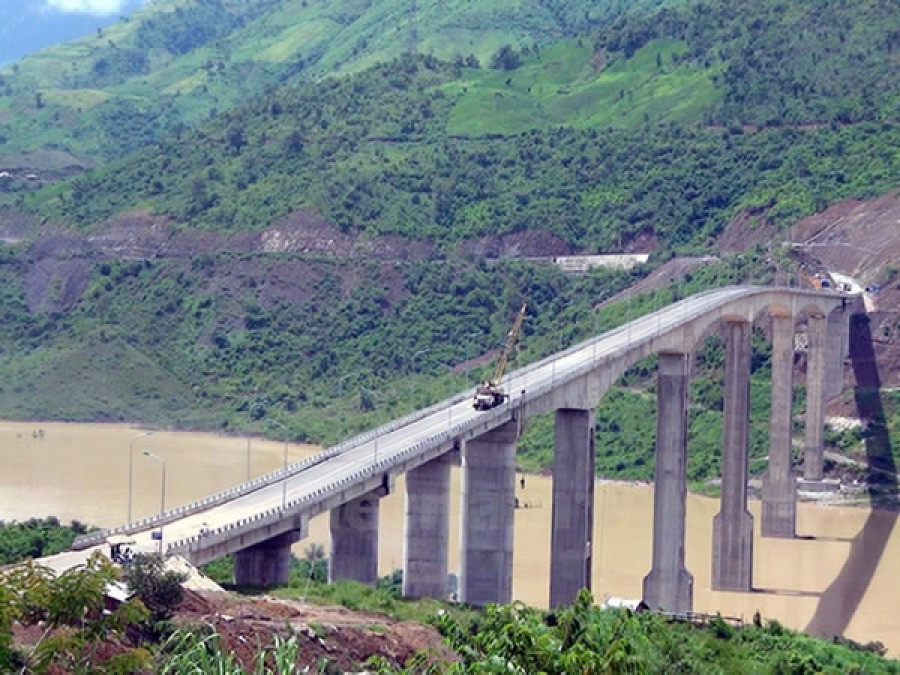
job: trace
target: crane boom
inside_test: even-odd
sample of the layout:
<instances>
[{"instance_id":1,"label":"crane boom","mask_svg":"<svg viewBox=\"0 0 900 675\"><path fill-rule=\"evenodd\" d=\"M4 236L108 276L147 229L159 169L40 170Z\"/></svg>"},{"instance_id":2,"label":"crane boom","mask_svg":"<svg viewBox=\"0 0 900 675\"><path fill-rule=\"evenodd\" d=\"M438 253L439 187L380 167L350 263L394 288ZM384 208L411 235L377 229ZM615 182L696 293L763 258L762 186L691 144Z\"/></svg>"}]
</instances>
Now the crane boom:
<instances>
[{"instance_id":1,"label":"crane boom","mask_svg":"<svg viewBox=\"0 0 900 675\"><path fill-rule=\"evenodd\" d=\"M524 302L517 315L513 325L508 334L505 346L498 363L492 382L499 385L501 379L505 372L511 354L514 347L523 322L528 302Z\"/></svg>"}]
</instances>

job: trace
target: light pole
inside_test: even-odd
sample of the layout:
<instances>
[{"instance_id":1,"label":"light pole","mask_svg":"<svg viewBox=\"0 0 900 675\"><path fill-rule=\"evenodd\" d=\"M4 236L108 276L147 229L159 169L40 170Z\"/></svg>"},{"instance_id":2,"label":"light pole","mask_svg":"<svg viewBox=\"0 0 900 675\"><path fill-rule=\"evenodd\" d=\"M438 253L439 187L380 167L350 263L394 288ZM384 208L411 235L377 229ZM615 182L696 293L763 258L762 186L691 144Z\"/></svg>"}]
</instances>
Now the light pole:
<instances>
[{"instance_id":1,"label":"light pole","mask_svg":"<svg viewBox=\"0 0 900 675\"><path fill-rule=\"evenodd\" d=\"M160 513L159 536L159 555L162 556L164 548L163 539L163 527L164 523L162 518L165 512L166 478L166 459L148 450L144 450L143 455L156 459L162 463L161 486L161 500Z\"/></svg>"},{"instance_id":2,"label":"light pole","mask_svg":"<svg viewBox=\"0 0 900 675\"><path fill-rule=\"evenodd\" d=\"M287 473L288 445L288 436L289 432L286 426L278 421L273 419L267 420L282 429L285 433L283 457L283 469L282 492L282 509L286 508Z\"/></svg>"},{"instance_id":3,"label":"light pole","mask_svg":"<svg viewBox=\"0 0 900 675\"><path fill-rule=\"evenodd\" d=\"M153 431L146 431L138 434L133 437L130 442L129 449L128 476L127 512L127 524L131 524L132 520L133 477L133 456L134 444L137 439L147 436L152 435Z\"/></svg>"},{"instance_id":4,"label":"light pole","mask_svg":"<svg viewBox=\"0 0 900 675\"><path fill-rule=\"evenodd\" d=\"M246 481L249 483L251 479L251 437L247 435L246 465Z\"/></svg>"}]
</instances>

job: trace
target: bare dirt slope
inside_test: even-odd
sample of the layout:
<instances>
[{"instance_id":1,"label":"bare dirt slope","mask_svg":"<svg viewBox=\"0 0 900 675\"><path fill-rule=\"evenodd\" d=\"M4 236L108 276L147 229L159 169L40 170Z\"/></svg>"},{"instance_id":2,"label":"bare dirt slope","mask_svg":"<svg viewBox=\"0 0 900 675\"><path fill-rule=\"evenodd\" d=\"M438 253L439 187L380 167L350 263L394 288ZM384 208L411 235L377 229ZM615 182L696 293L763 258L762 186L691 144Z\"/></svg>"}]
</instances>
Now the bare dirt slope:
<instances>
[{"instance_id":1,"label":"bare dirt slope","mask_svg":"<svg viewBox=\"0 0 900 675\"><path fill-rule=\"evenodd\" d=\"M254 598L223 592L207 592L185 591L186 596L177 613L177 623L184 625L208 625L224 638L227 649L233 652L250 673L258 646L272 646L276 635L286 638L292 633L300 642L298 672L307 666L312 669L326 661L346 672L357 671L372 655L380 655L399 668L420 650L433 654L445 661L454 661L454 654L443 645L440 635L433 629L417 623L398 621L382 615L279 599L268 596Z\"/></svg>"}]
</instances>

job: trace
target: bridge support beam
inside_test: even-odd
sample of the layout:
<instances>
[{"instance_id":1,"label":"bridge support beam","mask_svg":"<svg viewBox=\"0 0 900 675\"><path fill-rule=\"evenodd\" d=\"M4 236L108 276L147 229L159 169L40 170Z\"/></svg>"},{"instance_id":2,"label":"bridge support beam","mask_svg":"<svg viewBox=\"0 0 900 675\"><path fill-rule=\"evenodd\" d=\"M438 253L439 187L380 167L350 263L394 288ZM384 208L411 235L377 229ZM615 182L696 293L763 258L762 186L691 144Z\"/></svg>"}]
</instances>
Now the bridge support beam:
<instances>
[{"instance_id":1,"label":"bridge support beam","mask_svg":"<svg viewBox=\"0 0 900 675\"><path fill-rule=\"evenodd\" d=\"M489 603L510 603L512 594L515 481L515 453L518 434L518 423L514 420L463 444L462 459L461 542L460 550L460 601L481 606Z\"/></svg>"},{"instance_id":2,"label":"bridge support beam","mask_svg":"<svg viewBox=\"0 0 900 675\"><path fill-rule=\"evenodd\" d=\"M772 375L769 452L768 467L763 479L762 504L762 535L768 537L780 537L791 538L795 537L796 517L796 486L791 467L793 360L794 348L793 344L794 330L793 316L773 316L773 340L771 364Z\"/></svg>"},{"instance_id":3,"label":"bridge support beam","mask_svg":"<svg viewBox=\"0 0 900 675\"><path fill-rule=\"evenodd\" d=\"M404 545L403 592L404 597L430 597L443 600L447 595L448 562L450 463L443 457L439 457L409 471L406 475L406 495Z\"/></svg>"},{"instance_id":4,"label":"bridge support beam","mask_svg":"<svg viewBox=\"0 0 900 675\"><path fill-rule=\"evenodd\" d=\"M591 587L592 544L595 454L594 449L594 410L560 409L555 412L555 434L550 575L550 608L572 603L581 589Z\"/></svg>"},{"instance_id":5,"label":"bridge support beam","mask_svg":"<svg viewBox=\"0 0 900 675\"><path fill-rule=\"evenodd\" d=\"M806 384L805 450L804 461L804 478L809 481L820 481L823 476L823 443L826 363L825 362L827 318L819 316L810 316L808 320L808 342Z\"/></svg>"},{"instance_id":6,"label":"bridge support beam","mask_svg":"<svg viewBox=\"0 0 900 675\"><path fill-rule=\"evenodd\" d=\"M334 509L330 513L331 554L329 560L328 573L329 581L346 580L354 580L364 584L374 585L377 581L379 508L381 493L376 491L365 494Z\"/></svg>"},{"instance_id":7,"label":"bridge support beam","mask_svg":"<svg viewBox=\"0 0 900 675\"><path fill-rule=\"evenodd\" d=\"M234 581L237 586L252 587L267 587L287 584L289 580L291 557L291 546L301 538L302 533L298 531L289 531L253 546L239 551L235 554Z\"/></svg>"},{"instance_id":8,"label":"bridge support beam","mask_svg":"<svg viewBox=\"0 0 900 675\"><path fill-rule=\"evenodd\" d=\"M681 613L692 611L693 576L685 569L684 558L686 499L687 488L686 479L687 409L689 374L689 358L687 354L675 353L660 353L659 360L657 394L657 430L654 499L653 552L652 570L643 580L643 600L651 608Z\"/></svg>"},{"instance_id":9,"label":"bridge support beam","mask_svg":"<svg viewBox=\"0 0 900 675\"><path fill-rule=\"evenodd\" d=\"M751 338L751 325L746 322L727 322L726 327L726 349L723 430L721 507L713 522L712 577L712 588L716 590L750 591L752 583L753 541L753 518L747 507L749 413Z\"/></svg>"}]
</instances>

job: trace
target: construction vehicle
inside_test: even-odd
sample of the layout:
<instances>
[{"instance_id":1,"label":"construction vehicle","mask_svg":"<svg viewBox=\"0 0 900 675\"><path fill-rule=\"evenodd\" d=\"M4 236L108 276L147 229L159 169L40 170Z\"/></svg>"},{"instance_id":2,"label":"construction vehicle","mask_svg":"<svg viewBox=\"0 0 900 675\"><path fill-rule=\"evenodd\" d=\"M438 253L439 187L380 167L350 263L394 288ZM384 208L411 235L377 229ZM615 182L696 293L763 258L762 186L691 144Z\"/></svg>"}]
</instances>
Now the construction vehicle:
<instances>
[{"instance_id":1,"label":"construction vehicle","mask_svg":"<svg viewBox=\"0 0 900 675\"><path fill-rule=\"evenodd\" d=\"M110 557L113 562L123 565L129 564L133 561L134 552L132 547L136 545L136 540L122 535L114 535L107 538L107 542L110 548Z\"/></svg>"},{"instance_id":2,"label":"construction vehicle","mask_svg":"<svg viewBox=\"0 0 900 675\"><path fill-rule=\"evenodd\" d=\"M475 409L481 411L489 410L502 404L510 397L501 386L501 380L504 374L521 328L528 303L524 302L518 313L511 329L508 334L506 343L497 365L493 378L485 381L476 387L473 404Z\"/></svg>"}]
</instances>

